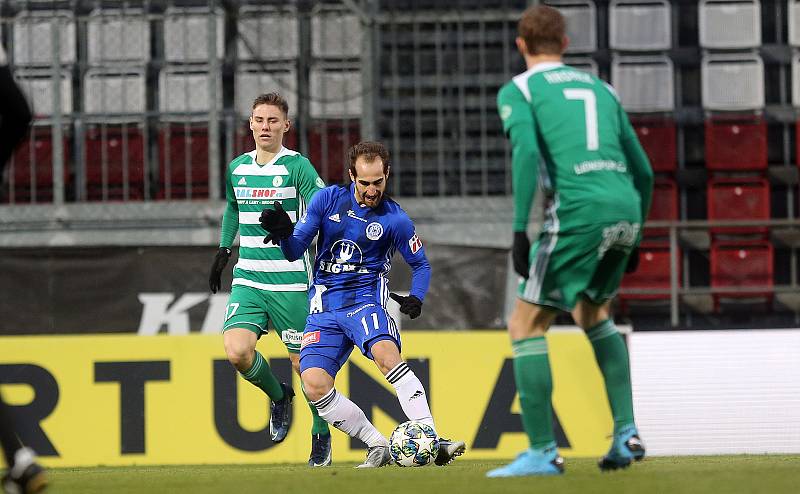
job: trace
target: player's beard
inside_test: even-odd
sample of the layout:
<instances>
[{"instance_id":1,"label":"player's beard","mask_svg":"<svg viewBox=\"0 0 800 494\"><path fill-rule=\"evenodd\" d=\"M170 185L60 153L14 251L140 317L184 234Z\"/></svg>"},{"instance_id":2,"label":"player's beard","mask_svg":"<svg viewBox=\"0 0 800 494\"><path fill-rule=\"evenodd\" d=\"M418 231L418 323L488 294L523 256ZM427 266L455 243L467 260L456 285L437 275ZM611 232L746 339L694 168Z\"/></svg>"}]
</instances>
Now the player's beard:
<instances>
[{"instance_id":1,"label":"player's beard","mask_svg":"<svg viewBox=\"0 0 800 494\"><path fill-rule=\"evenodd\" d=\"M370 207L377 207L380 203L382 199L382 195L383 195L381 191L376 191L375 197L369 200L366 190L361 195L361 199L360 204Z\"/></svg>"}]
</instances>

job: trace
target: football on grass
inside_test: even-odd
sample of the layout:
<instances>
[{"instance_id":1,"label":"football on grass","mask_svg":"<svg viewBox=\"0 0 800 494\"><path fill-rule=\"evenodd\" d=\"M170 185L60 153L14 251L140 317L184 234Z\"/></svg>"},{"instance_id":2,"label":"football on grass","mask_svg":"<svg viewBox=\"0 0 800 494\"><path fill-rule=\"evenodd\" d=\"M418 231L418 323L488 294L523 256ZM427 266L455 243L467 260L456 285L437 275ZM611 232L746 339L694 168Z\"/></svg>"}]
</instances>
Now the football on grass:
<instances>
[{"instance_id":1,"label":"football on grass","mask_svg":"<svg viewBox=\"0 0 800 494\"><path fill-rule=\"evenodd\" d=\"M407 421L397 426L392 433L390 440L390 452L393 460L397 465L405 467L416 467L428 465L433 462L437 454L439 446L438 436L432 426L417 421Z\"/></svg>"}]
</instances>

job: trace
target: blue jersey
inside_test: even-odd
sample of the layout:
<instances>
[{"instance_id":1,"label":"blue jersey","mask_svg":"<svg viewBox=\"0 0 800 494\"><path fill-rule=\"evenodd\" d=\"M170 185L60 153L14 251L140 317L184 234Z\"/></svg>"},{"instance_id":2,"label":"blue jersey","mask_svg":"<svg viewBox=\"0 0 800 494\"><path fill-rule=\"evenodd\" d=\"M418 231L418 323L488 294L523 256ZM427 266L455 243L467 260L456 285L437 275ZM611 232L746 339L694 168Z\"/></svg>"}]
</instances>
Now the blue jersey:
<instances>
[{"instance_id":1,"label":"blue jersey","mask_svg":"<svg viewBox=\"0 0 800 494\"><path fill-rule=\"evenodd\" d=\"M398 250L412 269L412 284L410 293L423 301L430 282L430 267L421 242L408 215L394 200L385 197L376 208L359 205L355 197L353 183L349 187L331 186L321 190L312 198L305 215L297 222L292 236L281 242L281 247L288 260L300 259L318 232L317 251L314 268L314 286L309 289L310 313L318 313L368 303L385 306L388 298L388 275L393 254Z\"/></svg>"}]
</instances>

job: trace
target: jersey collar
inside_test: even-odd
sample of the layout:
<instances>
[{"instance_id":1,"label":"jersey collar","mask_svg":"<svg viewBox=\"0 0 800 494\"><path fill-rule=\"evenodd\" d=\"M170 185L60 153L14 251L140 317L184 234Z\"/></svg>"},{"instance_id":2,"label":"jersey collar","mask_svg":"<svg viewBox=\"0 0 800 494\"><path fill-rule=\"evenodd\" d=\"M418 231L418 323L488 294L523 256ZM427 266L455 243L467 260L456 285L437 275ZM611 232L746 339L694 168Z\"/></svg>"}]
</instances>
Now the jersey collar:
<instances>
[{"instance_id":1,"label":"jersey collar","mask_svg":"<svg viewBox=\"0 0 800 494\"><path fill-rule=\"evenodd\" d=\"M281 148L277 154L267 163L263 165L258 163L256 160L257 153L257 149L249 153L253 160L253 164L260 166L265 166L274 165L277 160L284 156L289 156L295 154L283 146Z\"/></svg>"}]
</instances>

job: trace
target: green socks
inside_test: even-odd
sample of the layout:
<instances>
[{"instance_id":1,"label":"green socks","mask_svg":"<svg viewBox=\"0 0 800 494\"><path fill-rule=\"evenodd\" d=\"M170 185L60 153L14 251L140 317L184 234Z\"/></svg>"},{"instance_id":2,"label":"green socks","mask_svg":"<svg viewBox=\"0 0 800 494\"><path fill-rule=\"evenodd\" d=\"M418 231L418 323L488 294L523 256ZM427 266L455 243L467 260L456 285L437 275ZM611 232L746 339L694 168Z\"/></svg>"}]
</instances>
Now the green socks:
<instances>
[{"instance_id":1,"label":"green socks","mask_svg":"<svg viewBox=\"0 0 800 494\"><path fill-rule=\"evenodd\" d=\"M330 431L328 423L320 417L316 408L311 402L305 394L304 388L303 390L304 395L312 414L312 425L311 434L314 435L322 434L323 435L330 434Z\"/></svg>"},{"instance_id":2,"label":"green socks","mask_svg":"<svg viewBox=\"0 0 800 494\"><path fill-rule=\"evenodd\" d=\"M532 448L537 449L545 447L554 442L551 396L553 387L549 361L547 343L545 337L535 337L512 342L514 358L513 365L515 378L522 410L522 420L524 428L529 438Z\"/></svg>"},{"instance_id":3,"label":"green socks","mask_svg":"<svg viewBox=\"0 0 800 494\"><path fill-rule=\"evenodd\" d=\"M253 363L250 369L246 372L240 373L244 378L265 392L273 402L284 398L284 392L279 382L272 372L268 363L256 349Z\"/></svg>"},{"instance_id":4,"label":"green socks","mask_svg":"<svg viewBox=\"0 0 800 494\"><path fill-rule=\"evenodd\" d=\"M614 433L618 432L624 427L634 425L634 420L628 351L622 337L619 333L612 320L606 320L585 331L594 350L595 356L605 381L606 390L614 421Z\"/></svg>"}]
</instances>

